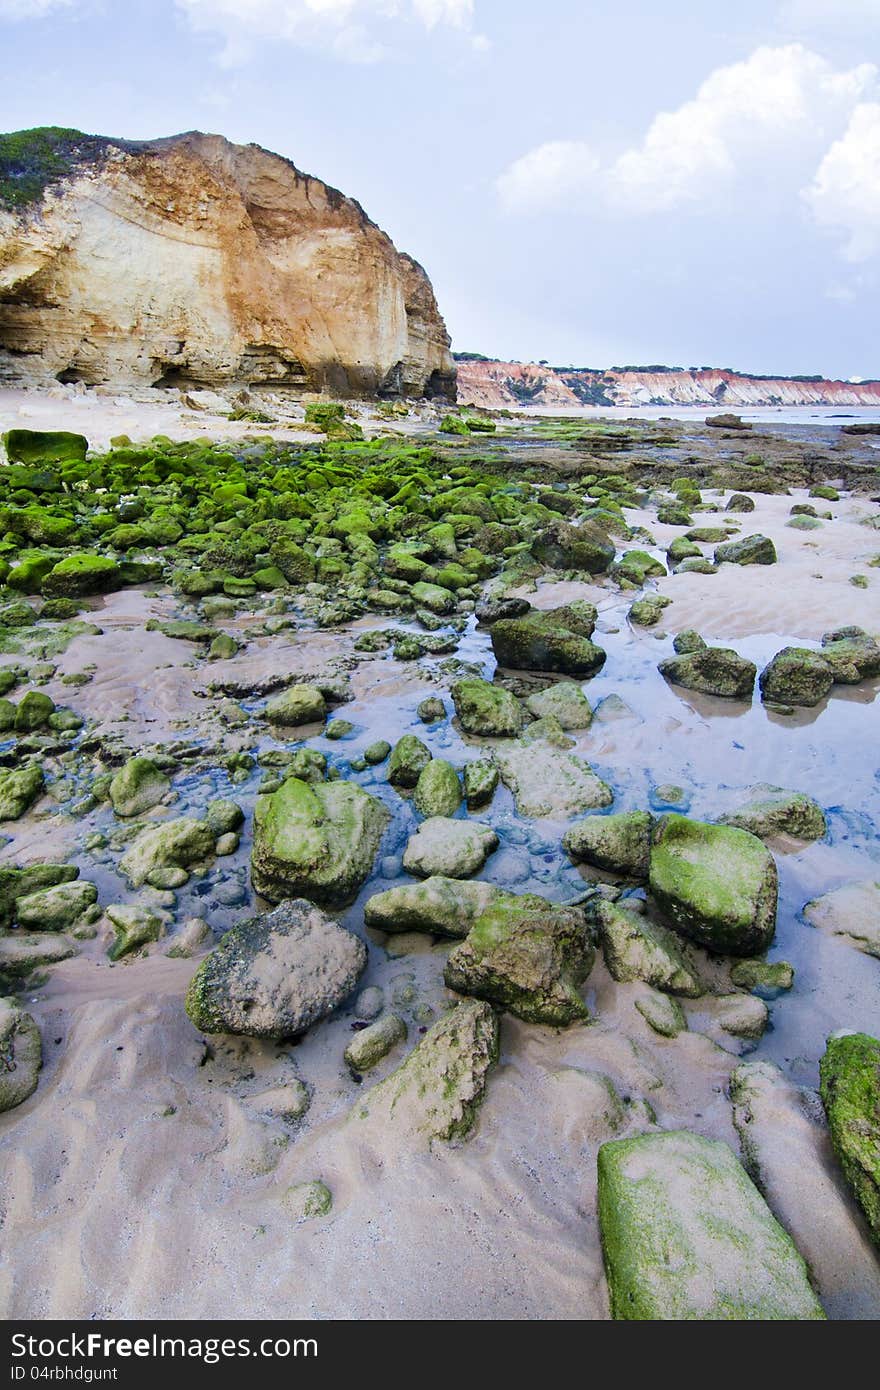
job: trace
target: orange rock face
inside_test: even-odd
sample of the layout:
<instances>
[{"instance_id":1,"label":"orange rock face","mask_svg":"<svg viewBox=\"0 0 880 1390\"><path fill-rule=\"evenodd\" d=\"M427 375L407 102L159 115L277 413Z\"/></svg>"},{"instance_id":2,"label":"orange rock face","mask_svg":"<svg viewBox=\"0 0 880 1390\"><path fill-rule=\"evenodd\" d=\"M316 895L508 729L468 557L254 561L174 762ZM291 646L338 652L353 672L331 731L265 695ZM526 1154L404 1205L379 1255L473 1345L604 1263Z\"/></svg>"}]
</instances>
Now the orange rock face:
<instances>
[{"instance_id":1,"label":"orange rock face","mask_svg":"<svg viewBox=\"0 0 880 1390\"><path fill-rule=\"evenodd\" d=\"M455 398L455 371L446 330L426 274L412 258L400 253L357 203L258 146L235 146L221 137L194 133L146 144L107 141L46 189L41 201L0 213L0 381L43 384L58 380L123 386L262 386L300 392L328 390L341 396L440 395Z\"/></svg>"}]
</instances>

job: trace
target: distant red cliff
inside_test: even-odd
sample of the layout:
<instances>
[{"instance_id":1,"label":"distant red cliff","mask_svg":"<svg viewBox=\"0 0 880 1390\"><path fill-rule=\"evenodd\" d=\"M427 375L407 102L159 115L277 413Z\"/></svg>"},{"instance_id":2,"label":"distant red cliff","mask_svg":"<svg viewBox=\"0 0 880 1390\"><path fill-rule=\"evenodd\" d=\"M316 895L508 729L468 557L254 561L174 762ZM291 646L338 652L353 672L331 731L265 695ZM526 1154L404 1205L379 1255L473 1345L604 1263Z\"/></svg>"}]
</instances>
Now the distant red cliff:
<instances>
[{"instance_id":1,"label":"distant red cliff","mask_svg":"<svg viewBox=\"0 0 880 1390\"><path fill-rule=\"evenodd\" d=\"M683 369L656 367L626 367L601 370L550 367L542 364L505 362L466 356L457 358L459 402L491 409L574 408L585 406L701 406L726 409L765 406L832 406L851 407L880 406L880 381L846 382L813 377L771 377L741 374L724 369Z\"/></svg>"}]
</instances>

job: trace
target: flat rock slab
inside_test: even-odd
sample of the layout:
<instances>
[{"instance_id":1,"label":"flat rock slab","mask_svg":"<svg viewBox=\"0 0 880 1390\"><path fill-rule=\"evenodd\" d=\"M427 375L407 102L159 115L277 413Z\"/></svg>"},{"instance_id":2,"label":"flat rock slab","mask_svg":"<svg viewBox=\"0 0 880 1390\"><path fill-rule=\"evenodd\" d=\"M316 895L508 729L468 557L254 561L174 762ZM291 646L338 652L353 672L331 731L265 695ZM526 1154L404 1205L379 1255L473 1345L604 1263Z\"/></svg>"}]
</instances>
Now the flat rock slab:
<instances>
[{"instance_id":1,"label":"flat rock slab","mask_svg":"<svg viewBox=\"0 0 880 1390\"><path fill-rule=\"evenodd\" d=\"M367 955L365 944L315 905L301 898L286 901L270 913L258 915L232 928L202 963L191 981L186 998L186 1010L196 1027L207 1033L231 1033L276 1040L294 1037L334 1010L353 990L366 965Z\"/></svg>"},{"instance_id":2,"label":"flat rock slab","mask_svg":"<svg viewBox=\"0 0 880 1390\"><path fill-rule=\"evenodd\" d=\"M880 882L870 880L846 885L808 903L804 909L804 916L810 924L872 956L880 958Z\"/></svg>"},{"instance_id":3,"label":"flat rock slab","mask_svg":"<svg viewBox=\"0 0 880 1390\"><path fill-rule=\"evenodd\" d=\"M614 1319L626 1320L815 1320L826 1316L808 1281L806 1264L729 1147L685 1131L668 1131L605 1143L598 1152L599 1210L604 1255Z\"/></svg>"},{"instance_id":4,"label":"flat rock slab","mask_svg":"<svg viewBox=\"0 0 880 1390\"><path fill-rule=\"evenodd\" d=\"M426 878L437 875L455 878L467 878L480 870L488 857L498 846L498 836L492 828L478 822L435 816L424 821L408 842L403 858L403 867L406 871Z\"/></svg>"},{"instance_id":5,"label":"flat rock slab","mask_svg":"<svg viewBox=\"0 0 880 1390\"><path fill-rule=\"evenodd\" d=\"M531 743L517 742L494 751L493 756L503 782L513 792L519 814L529 817L565 820L584 811L597 809L610 805L613 800L613 792L585 761L564 749L560 749L542 739Z\"/></svg>"},{"instance_id":6,"label":"flat rock slab","mask_svg":"<svg viewBox=\"0 0 880 1390\"><path fill-rule=\"evenodd\" d=\"M441 875L435 875L418 884L407 884L374 895L365 904L365 921L368 926L391 933L415 931L423 931L454 938L462 938L467 935L476 919L502 891L493 885L482 881L469 882Z\"/></svg>"}]
</instances>

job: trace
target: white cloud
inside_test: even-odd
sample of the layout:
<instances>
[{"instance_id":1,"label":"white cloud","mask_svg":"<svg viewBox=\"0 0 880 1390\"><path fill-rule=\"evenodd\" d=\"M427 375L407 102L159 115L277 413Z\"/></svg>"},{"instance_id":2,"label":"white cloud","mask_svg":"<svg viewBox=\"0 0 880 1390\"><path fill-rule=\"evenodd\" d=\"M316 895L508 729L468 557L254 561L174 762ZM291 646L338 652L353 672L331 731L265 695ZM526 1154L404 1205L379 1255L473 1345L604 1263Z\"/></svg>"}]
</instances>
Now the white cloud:
<instances>
[{"instance_id":1,"label":"white cloud","mask_svg":"<svg viewBox=\"0 0 880 1390\"><path fill-rule=\"evenodd\" d=\"M820 164L813 182L803 194L818 224L844 234L843 256L851 262L864 262L880 252L880 102L857 105L844 136L832 145Z\"/></svg>"},{"instance_id":2,"label":"white cloud","mask_svg":"<svg viewBox=\"0 0 880 1390\"><path fill-rule=\"evenodd\" d=\"M781 206L789 198L793 220L803 205L800 192L809 184L808 201L816 220L847 233L849 258L864 257L876 238L879 143L875 116L878 87L878 70L872 63L842 69L798 43L774 48L760 47L745 60L717 69L703 82L693 98L672 111L657 113L640 142L602 164L586 144L571 140L547 143L517 159L496 181L498 195L509 211L537 211L578 205L588 193L591 207L614 217L688 211L719 215L734 223L740 215Z\"/></svg>"},{"instance_id":3,"label":"white cloud","mask_svg":"<svg viewBox=\"0 0 880 1390\"><path fill-rule=\"evenodd\" d=\"M372 62L384 55L386 35L406 25L430 34L441 27L467 32L472 24L475 0L174 0L196 30L220 35L226 42L221 59L228 67L246 59L255 42L269 40L289 42L305 47L328 50L349 61Z\"/></svg>"},{"instance_id":4,"label":"white cloud","mask_svg":"<svg viewBox=\"0 0 880 1390\"><path fill-rule=\"evenodd\" d=\"M519 211L539 210L575 203L600 171L600 162L589 146L582 142L558 141L544 144L516 160L499 178L496 185L503 202L510 210Z\"/></svg>"},{"instance_id":5,"label":"white cloud","mask_svg":"<svg viewBox=\"0 0 880 1390\"><path fill-rule=\"evenodd\" d=\"M0 19L17 20L39 19L44 17L54 10L71 7L72 0L0 0Z\"/></svg>"}]
</instances>

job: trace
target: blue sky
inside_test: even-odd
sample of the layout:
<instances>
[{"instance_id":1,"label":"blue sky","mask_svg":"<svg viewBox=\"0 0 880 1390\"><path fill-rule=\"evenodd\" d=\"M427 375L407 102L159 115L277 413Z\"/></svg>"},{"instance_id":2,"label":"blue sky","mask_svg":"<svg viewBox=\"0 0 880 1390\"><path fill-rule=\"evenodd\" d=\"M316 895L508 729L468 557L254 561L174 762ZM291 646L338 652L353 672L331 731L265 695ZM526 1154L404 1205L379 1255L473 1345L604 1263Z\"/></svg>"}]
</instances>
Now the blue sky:
<instances>
[{"instance_id":1,"label":"blue sky","mask_svg":"<svg viewBox=\"0 0 880 1390\"><path fill-rule=\"evenodd\" d=\"M740 0L736 7L708 5L702 0L303 0L0 0L0 130L52 123L138 139L197 128L272 148L361 201L369 214L428 268L457 349L591 366L636 363L731 366L753 371L880 377L880 0Z\"/></svg>"}]
</instances>

